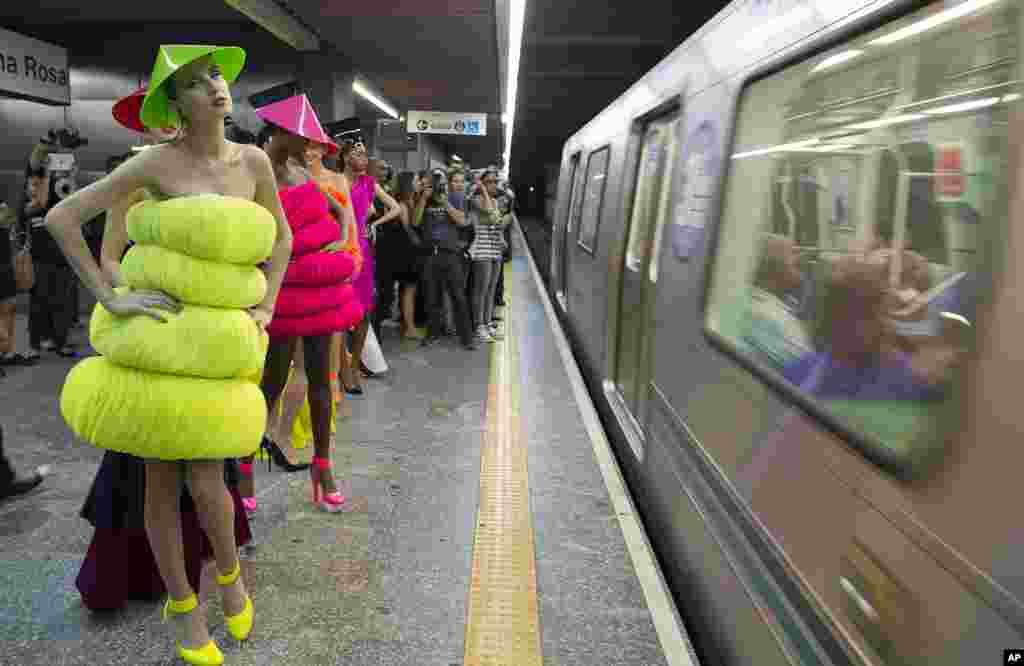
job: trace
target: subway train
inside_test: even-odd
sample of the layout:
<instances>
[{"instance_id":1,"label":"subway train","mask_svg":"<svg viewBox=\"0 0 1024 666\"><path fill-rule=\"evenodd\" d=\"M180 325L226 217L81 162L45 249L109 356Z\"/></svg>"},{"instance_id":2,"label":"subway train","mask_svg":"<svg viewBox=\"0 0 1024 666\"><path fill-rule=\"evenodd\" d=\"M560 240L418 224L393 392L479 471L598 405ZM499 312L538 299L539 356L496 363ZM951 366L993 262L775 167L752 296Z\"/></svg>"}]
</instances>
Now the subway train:
<instances>
[{"instance_id":1,"label":"subway train","mask_svg":"<svg viewBox=\"0 0 1024 666\"><path fill-rule=\"evenodd\" d=\"M1024 462L1024 408L1017 382L1024 374L1024 311L1016 290L1024 287L1024 175L1021 163L1024 5L1015 0L908 2L897 0L744 0L730 4L564 143L546 285L701 662L714 665L965 664L1013 663L1003 651L1024 648L1024 520L1017 515Z\"/></svg>"}]
</instances>

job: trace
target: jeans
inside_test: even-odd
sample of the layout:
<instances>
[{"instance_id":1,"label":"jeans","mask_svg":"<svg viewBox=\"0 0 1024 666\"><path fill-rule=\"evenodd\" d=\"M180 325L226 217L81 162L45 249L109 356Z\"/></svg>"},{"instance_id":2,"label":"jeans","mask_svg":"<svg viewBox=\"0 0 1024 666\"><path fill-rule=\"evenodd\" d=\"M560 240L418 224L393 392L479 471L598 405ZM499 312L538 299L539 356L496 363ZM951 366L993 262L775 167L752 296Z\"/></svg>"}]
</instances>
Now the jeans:
<instances>
[{"instance_id":1,"label":"jeans","mask_svg":"<svg viewBox=\"0 0 1024 666\"><path fill-rule=\"evenodd\" d=\"M495 293L502 264L499 260L475 260L473 264L473 310L475 318L475 326L489 325L493 318L495 303Z\"/></svg>"}]
</instances>

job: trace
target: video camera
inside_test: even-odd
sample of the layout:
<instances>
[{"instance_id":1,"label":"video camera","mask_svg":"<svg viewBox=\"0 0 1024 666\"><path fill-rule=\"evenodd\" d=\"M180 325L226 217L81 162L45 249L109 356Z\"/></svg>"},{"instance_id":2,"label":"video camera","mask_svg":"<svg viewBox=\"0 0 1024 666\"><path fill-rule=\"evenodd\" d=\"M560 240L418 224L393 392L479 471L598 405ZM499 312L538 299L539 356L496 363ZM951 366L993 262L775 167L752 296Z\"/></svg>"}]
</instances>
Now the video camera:
<instances>
[{"instance_id":1,"label":"video camera","mask_svg":"<svg viewBox=\"0 0 1024 666\"><path fill-rule=\"evenodd\" d=\"M45 168L50 178L51 195L62 201L78 189L77 177L78 167L75 155L72 151L88 144L88 140L80 136L78 130L67 128L56 130L49 130L45 137L40 138L30 157L30 169L35 170Z\"/></svg>"},{"instance_id":2,"label":"video camera","mask_svg":"<svg viewBox=\"0 0 1024 666\"><path fill-rule=\"evenodd\" d=\"M77 129L63 128L59 130L49 130L46 138L39 139L41 143L50 147L62 150L75 150L83 146L88 145L88 139L82 138Z\"/></svg>"}]
</instances>

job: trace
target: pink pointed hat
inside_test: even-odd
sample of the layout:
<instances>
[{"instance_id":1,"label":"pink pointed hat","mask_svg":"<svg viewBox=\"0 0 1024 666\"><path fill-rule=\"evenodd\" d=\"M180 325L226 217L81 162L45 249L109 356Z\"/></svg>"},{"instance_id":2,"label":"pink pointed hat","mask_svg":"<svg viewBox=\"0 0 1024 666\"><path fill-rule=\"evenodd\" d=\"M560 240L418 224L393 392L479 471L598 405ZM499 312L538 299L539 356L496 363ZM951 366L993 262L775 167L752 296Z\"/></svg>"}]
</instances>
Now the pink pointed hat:
<instances>
[{"instance_id":1,"label":"pink pointed hat","mask_svg":"<svg viewBox=\"0 0 1024 666\"><path fill-rule=\"evenodd\" d=\"M263 120L295 134L325 145L329 154L337 153L338 147L324 131L311 104L305 94L299 94L264 106L255 110L255 114Z\"/></svg>"}]
</instances>

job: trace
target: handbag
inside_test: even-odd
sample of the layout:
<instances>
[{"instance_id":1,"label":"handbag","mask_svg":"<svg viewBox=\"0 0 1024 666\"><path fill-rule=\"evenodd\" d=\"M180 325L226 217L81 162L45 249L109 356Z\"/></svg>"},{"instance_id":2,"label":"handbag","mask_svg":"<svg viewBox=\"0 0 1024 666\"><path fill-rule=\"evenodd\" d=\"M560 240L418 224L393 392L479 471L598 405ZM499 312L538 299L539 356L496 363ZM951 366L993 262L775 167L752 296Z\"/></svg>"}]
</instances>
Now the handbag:
<instances>
[{"instance_id":1,"label":"handbag","mask_svg":"<svg viewBox=\"0 0 1024 666\"><path fill-rule=\"evenodd\" d=\"M25 292L29 291L33 288L35 281L34 266L32 260L31 255L27 250L23 250L16 255L14 259L14 267L16 290L20 292Z\"/></svg>"}]
</instances>

